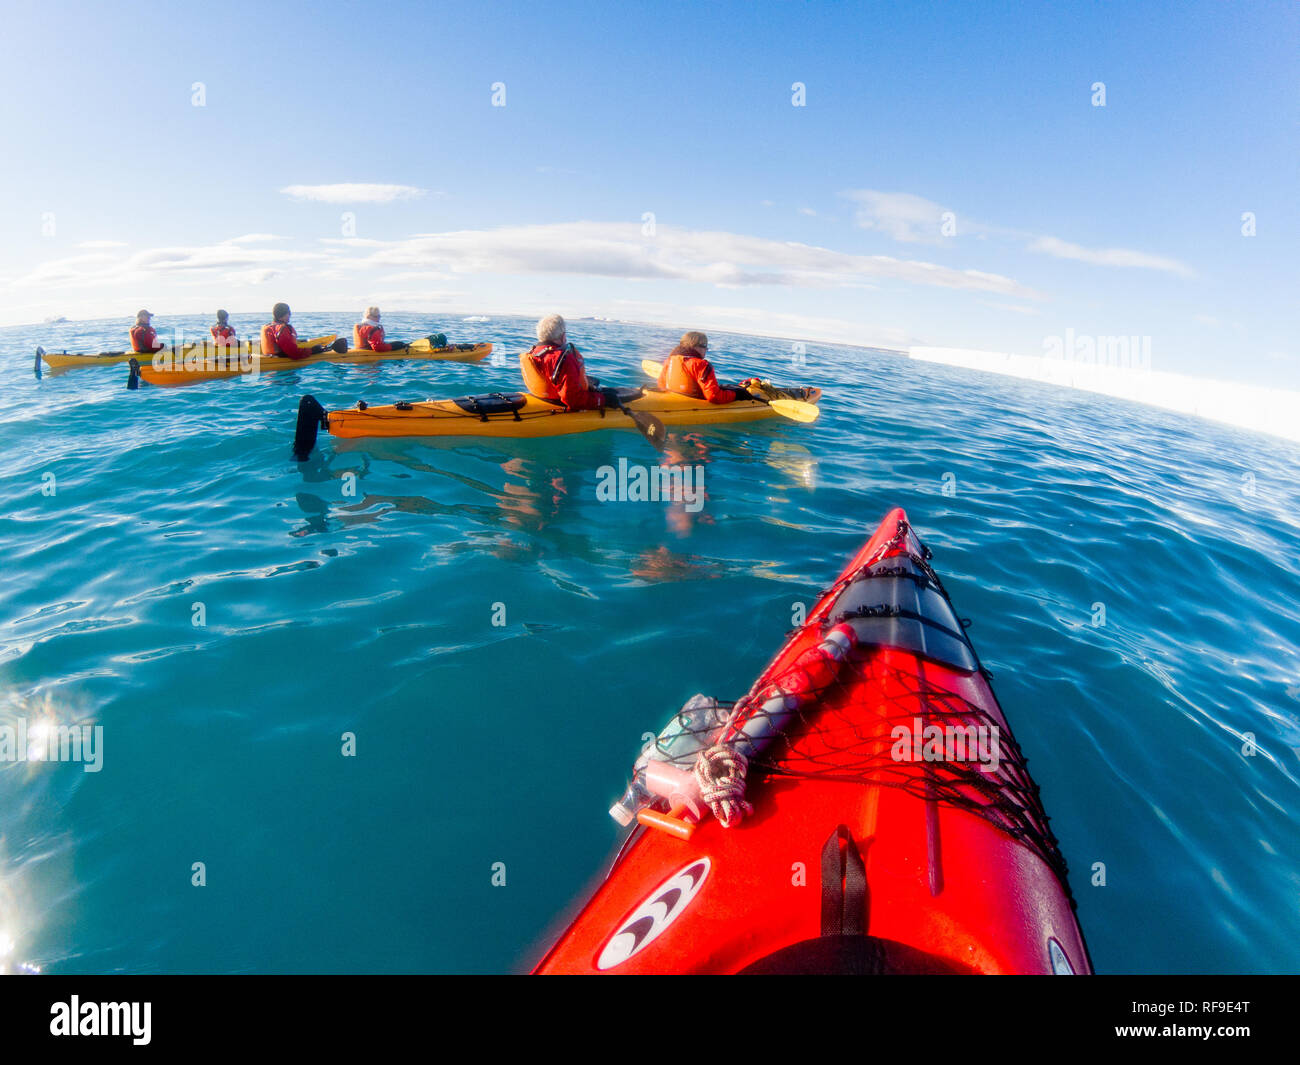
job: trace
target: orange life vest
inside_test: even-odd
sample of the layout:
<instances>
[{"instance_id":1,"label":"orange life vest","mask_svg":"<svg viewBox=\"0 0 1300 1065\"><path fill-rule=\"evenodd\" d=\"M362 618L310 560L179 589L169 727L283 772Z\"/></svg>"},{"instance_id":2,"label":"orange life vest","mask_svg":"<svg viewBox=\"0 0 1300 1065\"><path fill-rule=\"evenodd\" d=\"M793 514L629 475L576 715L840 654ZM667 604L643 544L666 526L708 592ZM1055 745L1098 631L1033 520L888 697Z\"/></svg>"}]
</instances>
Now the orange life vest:
<instances>
[{"instance_id":1,"label":"orange life vest","mask_svg":"<svg viewBox=\"0 0 1300 1065\"><path fill-rule=\"evenodd\" d=\"M156 337L156 333L151 326L138 324L129 330L129 334L132 345L132 350L137 353L150 353L160 349Z\"/></svg>"},{"instance_id":2,"label":"orange life vest","mask_svg":"<svg viewBox=\"0 0 1300 1065\"><path fill-rule=\"evenodd\" d=\"M704 398L695 375L688 372L685 363L686 358L699 358L697 354L691 353L690 355L680 354L670 355L664 363L657 383L661 390L680 394L696 398Z\"/></svg>"},{"instance_id":3,"label":"orange life vest","mask_svg":"<svg viewBox=\"0 0 1300 1065\"><path fill-rule=\"evenodd\" d=\"M353 330L353 349L379 351L386 350L383 327L369 322L362 322L354 325Z\"/></svg>"},{"instance_id":4,"label":"orange life vest","mask_svg":"<svg viewBox=\"0 0 1300 1065\"><path fill-rule=\"evenodd\" d=\"M262 355L275 355L279 354L279 349L275 339L275 332L279 323L272 322L263 326L260 333L261 351Z\"/></svg>"},{"instance_id":5,"label":"orange life vest","mask_svg":"<svg viewBox=\"0 0 1300 1065\"><path fill-rule=\"evenodd\" d=\"M560 402L560 396L554 384L540 366L540 360L549 352L555 350L554 346L539 344L529 351L520 354L520 368L527 391L538 398L554 402Z\"/></svg>"}]
</instances>

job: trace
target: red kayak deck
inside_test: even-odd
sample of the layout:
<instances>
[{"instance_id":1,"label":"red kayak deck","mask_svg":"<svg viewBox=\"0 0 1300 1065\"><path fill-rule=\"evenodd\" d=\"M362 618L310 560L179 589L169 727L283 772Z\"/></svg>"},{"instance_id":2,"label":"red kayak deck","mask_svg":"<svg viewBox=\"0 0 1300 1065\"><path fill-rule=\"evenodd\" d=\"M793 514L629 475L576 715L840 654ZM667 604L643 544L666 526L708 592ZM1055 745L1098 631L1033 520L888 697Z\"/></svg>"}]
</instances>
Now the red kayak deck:
<instances>
[{"instance_id":1,"label":"red kayak deck","mask_svg":"<svg viewBox=\"0 0 1300 1065\"><path fill-rule=\"evenodd\" d=\"M835 680L750 770L752 814L732 829L707 816L688 840L636 827L606 880L539 965L538 973L941 972L1004 974L1092 971L1065 880L1065 868L1021 756L988 682L902 509L892 511L756 682L754 692L787 673L796 658L819 643L830 623L851 619L860 640ZM920 739L930 725L986 728L985 745L925 752Z\"/></svg>"}]
</instances>

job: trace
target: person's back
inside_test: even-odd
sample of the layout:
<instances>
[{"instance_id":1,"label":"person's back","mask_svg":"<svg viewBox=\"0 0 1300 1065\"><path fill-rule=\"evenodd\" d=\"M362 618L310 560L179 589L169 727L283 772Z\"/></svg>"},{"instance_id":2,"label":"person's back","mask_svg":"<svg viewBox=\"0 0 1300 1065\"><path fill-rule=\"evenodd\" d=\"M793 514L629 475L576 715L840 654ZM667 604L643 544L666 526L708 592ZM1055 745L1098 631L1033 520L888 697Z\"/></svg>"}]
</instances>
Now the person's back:
<instances>
[{"instance_id":1,"label":"person's back","mask_svg":"<svg viewBox=\"0 0 1300 1065\"><path fill-rule=\"evenodd\" d=\"M146 309L138 312L135 324L129 331L132 352L142 354L152 354L162 349L165 345L157 339L157 335L151 324L152 315Z\"/></svg>"},{"instance_id":2,"label":"person's back","mask_svg":"<svg viewBox=\"0 0 1300 1065\"><path fill-rule=\"evenodd\" d=\"M576 347L568 342L565 323L560 315L552 315L540 320L537 329L538 344L520 356L520 365L525 387L531 394L541 399L560 404L571 410L603 409L606 398L595 386L599 383L588 378L582 356Z\"/></svg>"},{"instance_id":3,"label":"person's back","mask_svg":"<svg viewBox=\"0 0 1300 1065\"><path fill-rule=\"evenodd\" d=\"M362 320L353 327L353 349L366 350L380 353L409 350L410 345L407 341L386 341L384 328L380 321L380 311L378 307L372 306L367 308Z\"/></svg>"},{"instance_id":4,"label":"person's back","mask_svg":"<svg viewBox=\"0 0 1300 1065\"><path fill-rule=\"evenodd\" d=\"M219 309L216 313L216 323L210 327L210 333L215 343L220 346L228 345L237 342L237 333L228 321L228 312Z\"/></svg>"},{"instance_id":5,"label":"person's back","mask_svg":"<svg viewBox=\"0 0 1300 1065\"><path fill-rule=\"evenodd\" d=\"M691 331L684 334L678 344L663 363L657 384L659 389L700 399L704 399L713 404L724 404L732 402L737 398L737 392L718 385L715 371L706 356L708 342L706 334Z\"/></svg>"},{"instance_id":6,"label":"person's back","mask_svg":"<svg viewBox=\"0 0 1300 1065\"><path fill-rule=\"evenodd\" d=\"M279 356L294 359L303 359L321 348L309 350L298 346L296 330L290 323L291 310L286 303L277 303L273 309L273 321L262 327L261 334L261 355Z\"/></svg>"}]
</instances>

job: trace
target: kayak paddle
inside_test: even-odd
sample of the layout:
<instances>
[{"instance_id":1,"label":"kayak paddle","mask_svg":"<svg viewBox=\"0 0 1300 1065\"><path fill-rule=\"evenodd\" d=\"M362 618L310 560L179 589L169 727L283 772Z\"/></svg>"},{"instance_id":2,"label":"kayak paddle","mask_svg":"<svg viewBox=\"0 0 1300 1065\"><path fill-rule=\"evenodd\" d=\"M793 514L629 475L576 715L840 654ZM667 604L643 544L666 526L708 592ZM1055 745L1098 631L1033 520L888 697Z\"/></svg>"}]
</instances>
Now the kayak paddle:
<instances>
[{"instance_id":1,"label":"kayak paddle","mask_svg":"<svg viewBox=\"0 0 1300 1065\"><path fill-rule=\"evenodd\" d=\"M615 388L601 389L607 404L612 403L619 411L628 416L647 441L660 453L665 449L666 429L662 421L652 414L630 410L622 403Z\"/></svg>"}]
</instances>

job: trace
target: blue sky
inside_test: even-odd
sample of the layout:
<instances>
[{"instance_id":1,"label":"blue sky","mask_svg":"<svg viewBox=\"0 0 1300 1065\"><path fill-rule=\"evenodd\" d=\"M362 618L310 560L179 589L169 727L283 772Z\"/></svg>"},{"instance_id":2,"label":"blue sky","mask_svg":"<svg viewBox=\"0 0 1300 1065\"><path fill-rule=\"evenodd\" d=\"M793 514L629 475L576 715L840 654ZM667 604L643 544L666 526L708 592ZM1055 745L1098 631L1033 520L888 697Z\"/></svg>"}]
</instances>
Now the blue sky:
<instances>
[{"instance_id":1,"label":"blue sky","mask_svg":"<svg viewBox=\"0 0 1300 1065\"><path fill-rule=\"evenodd\" d=\"M1300 388L1296 248L1300 246L1300 4L798 4L794 3L360 5L325 1L305 5L5 4L10 53L0 71L0 112L12 160L0 180L0 324L117 316L259 310L282 298L300 309L354 313L367 303L440 315L562 312L892 347L929 343L1040 355L1053 335L1150 335L1153 368ZM1242 236L1242 213L1255 213L1257 235ZM1106 107L1093 107L1093 82L1105 83ZM792 107L793 83L806 85L806 106ZM491 106L495 82L505 83L505 107ZM955 235L940 230L945 211L955 216ZM194 82L203 82L204 106L193 106Z\"/></svg>"}]
</instances>

